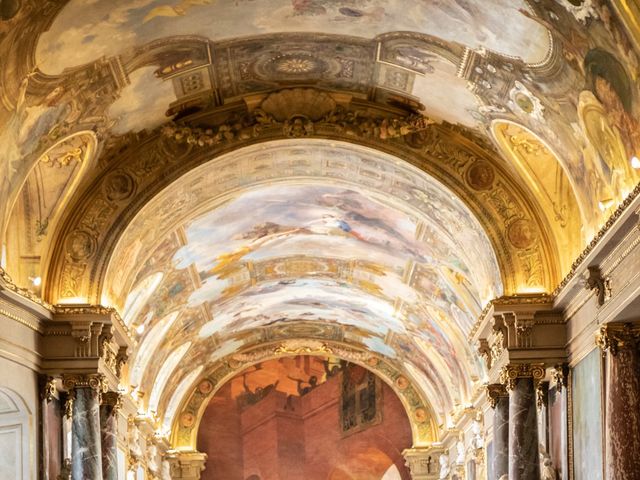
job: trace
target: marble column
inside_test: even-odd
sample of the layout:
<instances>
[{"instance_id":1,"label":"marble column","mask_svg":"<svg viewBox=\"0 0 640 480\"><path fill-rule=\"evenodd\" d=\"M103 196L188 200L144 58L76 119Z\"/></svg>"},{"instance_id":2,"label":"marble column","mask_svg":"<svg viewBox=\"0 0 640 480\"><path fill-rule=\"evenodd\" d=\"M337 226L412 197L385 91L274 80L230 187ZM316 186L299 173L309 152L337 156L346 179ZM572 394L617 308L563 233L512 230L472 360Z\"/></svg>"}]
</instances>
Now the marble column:
<instances>
[{"instance_id":1,"label":"marble column","mask_svg":"<svg viewBox=\"0 0 640 480\"><path fill-rule=\"evenodd\" d=\"M103 480L117 480L117 420L118 410L120 406L120 394L116 392L107 392L102 395L102 402L100 406L100 425Z\"/></svg>"},{"instance_id":2,"label":"marble column","mask_svg":"<svg viewBox=\"0 0 640 480\"><path fill-rule=\"evenodd\" d=\"M72 392L74 397L72 419L72 443L71 476L72 480L102 480L102 459L100 429L99 398L102 385L102 377L98 375L69 375L63 377L63 385Z\"/></svg>"},{"instance_id":3,"label":"marble column","mask_svg":"<svg viewBox=\"0 0 640 480\"><path fill-rule=\"evenodd\" d=\"M606 413L606 434L605 438L607 479L624 480L640 480L640 354L638 348L640 336L640 324L612 324L602 327L598 342L603 349L610 351L607 360Z\"/></svg>"},{"instance_id":4,"label":"marble column","mask_svg":"<svg viewBox=\"0 0 640 480\"><path fill-rule=\"evenodd\" d=\"M503 371L503 378L510 392L509 405L509 465L508 476L509 480L538 480L540 476L536 408L536 394L535 381L544 378L544 368L538 365L524 364L507 365Z\"/></svg>"},{"instance_id":5,"label":"marble column","mask_svg":"<svg viewBox=\"0 0 640 480\"><path fill-rule=\"evenodd\" d=\"M504 385L500 384L491 384L487 386L487 393L490 405L494 408L493 429L493 458L489 459L493 465L493 472L494 478L488 480L500 480L504 475L508 474L509 456L509 398L508 393Z\"/></svg>"}]
</instances>

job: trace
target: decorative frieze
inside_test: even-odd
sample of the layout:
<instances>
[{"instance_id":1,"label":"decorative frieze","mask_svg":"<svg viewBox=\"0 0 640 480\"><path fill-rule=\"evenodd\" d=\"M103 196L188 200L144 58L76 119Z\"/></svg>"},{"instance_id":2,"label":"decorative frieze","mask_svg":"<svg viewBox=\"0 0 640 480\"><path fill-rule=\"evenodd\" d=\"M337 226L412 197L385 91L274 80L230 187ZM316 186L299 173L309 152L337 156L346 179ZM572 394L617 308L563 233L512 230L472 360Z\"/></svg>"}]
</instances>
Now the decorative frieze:
<instances>
[{"instance_id":1,"label":"decorative frieze","mask_svg":"<svg viewBox=\"0 0 640 480\"><path fill-rule=\"evenodd\" d=\"M610 351L613 355L617 354L619 350L626 349L637 349L640 341L640 323L609 323L601 327L596 337L596 344L601 348L603 352Z\"/></svg>"}]
</instances>

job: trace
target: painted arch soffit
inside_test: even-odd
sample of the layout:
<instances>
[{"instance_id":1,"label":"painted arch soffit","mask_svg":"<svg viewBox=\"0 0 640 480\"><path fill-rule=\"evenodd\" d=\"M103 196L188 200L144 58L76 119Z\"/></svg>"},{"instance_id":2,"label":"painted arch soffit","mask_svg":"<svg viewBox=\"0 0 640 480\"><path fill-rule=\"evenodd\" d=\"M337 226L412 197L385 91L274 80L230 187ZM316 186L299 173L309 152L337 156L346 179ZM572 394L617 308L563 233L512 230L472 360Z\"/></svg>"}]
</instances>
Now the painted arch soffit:
<instances>
[{"instance_id":1,"label":"painted arch soffit","mask_svg":"<svg viewBox=\"0 0 640 480\"><path fill-rule=\"evenodd\" d=\"M181 382L177 388L167 388L162 404L166 406L171 406L173 410L163 409L155 415L160 433L169 437L172 448L181 449L195 448L200 421L209 402L221 387L240 372L256 364L274 359L304 355L319 355L358 364L373 372L391 387L400 400L405 410L411 426L414 446L424 446L438 440L440 428L445 424L445 415L433 408L429 391L424 391L412 377L411 373L400 364L383 356L372 354L365 347L333 340L305 339L285 339L276 339L246 348L241 352L226 356L203 370L198 369L201 373L197 376L181 376L190 383Z\"/></svg>"},{"instance_id":2,"label":"painted arch soffit","mask_svg":"<svg viewBox=\"0 0 640 480\"><path fill-rule=\"evenodd\" d=\"M131 386L150 392L158 378L167 378L160 361L146 367L153 351L168 352L192 341L188 364L213 362L220 355L238 350L254 339L256 330L271 325L287 325L300 320L327 324L373 351L391 358L410 358L443 378L437 382L423 371L421 381L453 393L448 406L468 400L473 384L483 379L483 372L465 339L485 303L502 292L498 266L489 241L477 220L451 192L422 172L381 152L329 141L291 140L253 146L218 159L221 165L246 171L251 163L260 172L268 172L268 178L230 191L219 190L220 169L208 163L185 175L144 207L122 235L107 273L105 301L124 304L124 320L136 333L140 346L132 362ZM327 180L326 171L329 163L349 163L390 173L386 181L365 188L368 169L357 178ZM288 177L279 181L277 169L262 169L257 162L275 160ZM174 200L184 201L183 192L191 192L190 204L176 207ZM304 175L291 176L290 167L296 164L304 167ZM419 198L415 205L403 198ZM395 183L395 192L383 187Z\"/></svg>"},{"instance_id":3,"label":"painted arch soffit","mask_svg":"<svg viewBox=\"0 0 640 480\"><path fill-rule=\"evenodd\" d=\"M205 212L208 199L236 194L249 186L284 181L303 183L306 177L321 178L370 189L385 200L392 199L406 213L407 206L441 219L432 224L436 229L422 231L423 235L434 235L444 224L455 225L468 216L455 215L451 222L443 218L452 209L435 210L433 204L443 205L441 199L433 199L431 189L422 180L415 184L416 165L450 189L443 197L449 204L456 195L464 201L481 227L460 230L476 236L481 230L489 238L496 256L505 294L550 290L556 282L553 247L535 209L489 152L479 147L453 127L433 125L421 134L383 140L361 135L357 126L346 128L334 123L318 122L309 135L320 138L291 139L290 127L274 120L273 124L251 127L213 145L184 143L197 132L183 134L183 128L170 127L148 136L144 140L112 157L109 166L76 201L91 208L74 209L57 240L45 295L52 303L105 303L122 308L134 278L126 267L141 250L150 253L150 241L159 239L180 226L177 221L184 213ZM162 213L162 201L151 202L154 197L163 199L161 191L186 172L209 161L215 158L204 170L210 172L178 195L164 195L172 204L171 210ZM493 282L475 284L480 294L476 299L482 304L498 292ZM333 144L352 145L352 150L368 145L367 154L349 154L345 150L323 154ZM284 144L294 146L286 160L280 161L274 152L281 138L289 138ZM252 148L246 156L228 153L258 141L270 141ZM484 262L467 262L475 268L486 279L492 275ZM460 254L472 258L477 248L486 249L486 242L480 242ZM128 250L111 257L117 245L126 245ZM449 233L442 239L461 238L448 227ZM311 146L324 148L313 154ZM295 89L277 95L295 94ZM273 95L265 95L263 106ZM131 221L139 226L126 228ZM101 290L107 283L110 290ZM208 182L212 188L202 187ZM108 281L106 271L110 264ZM336 140L320 140L329 137Z\"/></svg>"}]
</instances>

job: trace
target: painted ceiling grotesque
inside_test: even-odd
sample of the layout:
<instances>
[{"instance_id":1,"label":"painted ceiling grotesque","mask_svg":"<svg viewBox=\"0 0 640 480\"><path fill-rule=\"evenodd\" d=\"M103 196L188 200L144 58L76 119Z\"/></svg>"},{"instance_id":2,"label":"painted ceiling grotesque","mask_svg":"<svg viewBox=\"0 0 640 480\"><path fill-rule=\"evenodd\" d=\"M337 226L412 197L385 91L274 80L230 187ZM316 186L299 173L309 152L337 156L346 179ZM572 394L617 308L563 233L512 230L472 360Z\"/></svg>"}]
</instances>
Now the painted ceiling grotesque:
<instances>
[{"instance_id":1,"label":"painted ceiling grotesque","mask_svg":"<svg viewBox=\"0 0 640 480\"><path fill-rule=\"evenodd\" d=\"M637 39L629 38L618 19L618 2L550 0L537 1L225 0L46 1L0 2L0 200L1 266L17 283L52 303L99 304L116 307L137 343L125 380L178 444L188 445L195 434L178 413L185 404L195 412L219 382L253 363L280 355L327 354L372 368L395 388L406 409L424 426L413 432L422 441L434 440L451 413L469 403L486 378L475 348L467 342L478 316L491 300L502 295L550 293L571 268L572 262L640 180L640 141Z\"/></svg>"}]
</instances>

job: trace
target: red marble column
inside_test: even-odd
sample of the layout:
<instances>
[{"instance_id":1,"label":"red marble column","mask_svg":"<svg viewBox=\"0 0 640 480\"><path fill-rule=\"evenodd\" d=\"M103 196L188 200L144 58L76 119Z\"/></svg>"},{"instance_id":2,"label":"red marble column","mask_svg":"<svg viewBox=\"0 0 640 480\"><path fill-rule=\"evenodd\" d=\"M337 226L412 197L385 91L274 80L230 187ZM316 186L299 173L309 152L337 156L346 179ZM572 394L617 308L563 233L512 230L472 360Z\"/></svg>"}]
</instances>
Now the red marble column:
<instances>
[{"instance_id":1,"label":"red marble column","mask_svg":"<svg viewBox=\"0 0 640 480\"><path fill-rule=\"evenodd\" d=\"M638 348L640 336L640 324L630 324L609 324L601 328L598 342L604 351L608 350L606 382L606 433L605 438L607 479L624 480L640 480L640 352Z\"/></svg>"},{"instance_id":2,"label":"red marble column","mask_svg":"<svg viewBox=\"0 0 640 480\"><path fill-rule=\"evenodd\" d=\"M539 480L540 476L536 408L536 383L544 377L545 370L543 366L538 364L510 364L503 368L501 379L506 386L510 393L509 400L509 469L508 476L509 480Z\"/></svg>"},{"instance_id":3,"label":"red marble column","mask_svg":"<svg viewBox=\"0 0 640 480\"><path fill-rule=\"evenodd\" d=\"M493 464L493 473L494 477L488 480L500 480L504 475L508 474L509 456L509 398L508 393L504 385L500 384L491 384L487 386L487 394L489 402L494 410L493 427L493 457L487 460Z\"/></svg>"}]
</instances>

